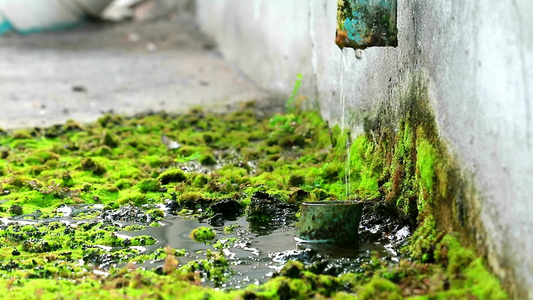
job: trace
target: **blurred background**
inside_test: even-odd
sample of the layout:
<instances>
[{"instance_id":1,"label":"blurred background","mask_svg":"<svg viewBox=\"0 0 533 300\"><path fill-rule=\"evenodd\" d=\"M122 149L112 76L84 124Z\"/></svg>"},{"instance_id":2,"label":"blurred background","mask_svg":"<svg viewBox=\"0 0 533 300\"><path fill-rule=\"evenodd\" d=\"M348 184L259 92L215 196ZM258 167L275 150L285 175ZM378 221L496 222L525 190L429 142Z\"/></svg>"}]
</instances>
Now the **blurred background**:
<instances>
[{"instance_id":1,"label":"blurred background","mask_svg":"<svg viewBox=\"0 0 533 300\"><path fill-rule=\"evenodd\" d=\"M194 0L33 0L26 1L10 0L0 0L0 127L5 129L52 125L72 119L82 122L93 121L103 114L111 112L130 115L154 111L182 112L193 106L204 106L214 110L224 110L228 107L244 101L269 98L271 94L259 89L221 57L212 41L201 34L194 18Z\"/></svg>"}]
</instances>

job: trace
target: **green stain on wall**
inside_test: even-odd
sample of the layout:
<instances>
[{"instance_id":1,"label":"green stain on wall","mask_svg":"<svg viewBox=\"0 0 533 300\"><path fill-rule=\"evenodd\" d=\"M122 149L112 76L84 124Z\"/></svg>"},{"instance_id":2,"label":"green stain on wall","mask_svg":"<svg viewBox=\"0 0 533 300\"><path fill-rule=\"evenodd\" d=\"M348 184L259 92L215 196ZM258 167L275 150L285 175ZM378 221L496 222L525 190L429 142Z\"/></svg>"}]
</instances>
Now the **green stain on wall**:
<instances>
[{"instance_id":1,"label":"green stain on wall","mask_svg":"<svg viewBox=\"0 0 533 300\"><path fill-rule=\"evenodd\" d=\"M345 171L340 176L348 174L350 191L362 199L373 201L385 201L389 207L394 208L399 215L416 229L405 249L411 258L422 263L430 263L437 262L448 267L446 276L453 278L464 276L459 282L452 283L452 289L448 292L439 292L439 297L455 297L468 294L484 299L491 295L498 299L504 299L506 295L496 278L488 270L482 257L477 256L474 250L475 239L474 234L483 233L478 220L464 208L469 206L471 194L466 188L467 184L456 160L450 153L438 132L427 89L428 84L422 75L412 77L408 89L396 99L391 99L399 104L395 109L379 107L358 117L364 120L364 133L356 137L351 143L349 169ZM477 274L483 274L491 284L486 285ZM484 249L476 249L478 253L483 253Z\"/></svg>"}]
</instances>

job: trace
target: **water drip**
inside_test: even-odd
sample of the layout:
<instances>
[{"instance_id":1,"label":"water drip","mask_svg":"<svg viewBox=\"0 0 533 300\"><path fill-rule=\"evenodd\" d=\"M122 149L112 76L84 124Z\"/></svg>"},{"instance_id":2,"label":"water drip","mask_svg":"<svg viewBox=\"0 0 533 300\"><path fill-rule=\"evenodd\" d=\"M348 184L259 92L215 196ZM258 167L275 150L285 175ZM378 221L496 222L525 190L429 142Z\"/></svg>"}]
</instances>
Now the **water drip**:
<instances>
[{"instance_id":1,"label":"water drip","mask_svg":"<svg viewBox=\"0 0 533 300\"><path fill-rule=\"evenodd\" d=\"M341 60L341 64L340 85L340 98L341 112L342 110L341 117L341 130L343 133L345 126L345 113L346 97L344 87L344 79L345 75L348 71L347 54L346 50L342 50Z\"/></svg>"},{"instance_id":2,"label":"water drip","mask_svg":"<svg viewBox=\"0 0 533 300\"><path fill-rule=\"evenodd\" d=\"M340 88L340 95L341 117L341 132L344 133L346 125L346 102L345 81L345 77L349 70L348 65L347 59L348 51L342 49L341 63ZM350 158L350 150L351 140L350 135L348 130L347 140L345 142L347 154L347 157L345 169L345 174L344 178L345 182L345 195L347 199L351 189L350 182L351 173Z\"/></svg>"},{"instance_id":3,"label":"water drip","mask_svg":"<svg viewBox=\"0 0 533 300\"><path fill-rule=\"evenodd\" d=\"M350 151L351 145L351 138L350 131L347 132L346 144L347 158L346 163L345 178L346 198L348 198L349 194L351 191L351 155Z\"/></svg>"}]
</instances>

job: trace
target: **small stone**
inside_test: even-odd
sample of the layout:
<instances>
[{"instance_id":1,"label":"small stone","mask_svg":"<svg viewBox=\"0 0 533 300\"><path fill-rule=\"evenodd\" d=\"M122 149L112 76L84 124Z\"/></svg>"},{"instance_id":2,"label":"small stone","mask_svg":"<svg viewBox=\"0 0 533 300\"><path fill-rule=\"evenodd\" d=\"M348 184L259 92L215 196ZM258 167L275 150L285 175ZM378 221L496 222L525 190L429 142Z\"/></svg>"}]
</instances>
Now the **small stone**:
<instances>
[{"instance_id":1,"label":"small stone","mask_svg":"<svg viewBox=\"0 0 533 300\"><path fill-rule=\"evenodd\" d=\"M223 227L224 225L224 217L221 213L217 213L207 220L208 224L214 227Z\"/></svg>"},{"instance_id":2,"label":"small stone","mask_svg":"<svg viewBox=\"0 0 533 300\"><path fill-rule=\"evenodd\" d=\"M137 42L138 40L139 42L140 36L138 34L134 33L130 33L128 36L128 40L133 43Z\"/></svg>"},{"instance_id":3,"label":"small stone","mask_svg":"<svg viewBox=\"0 0 533 300\"><path fill-rule=\"evenodd\" d=\"M9 212L15 215L21 215L23 212L23 208L20 206L15 204L10 207Z\"/></svg>"},{"instance_id":4,"label":"small stone","mask_svg":"<svg viewBox=\"0 0 533 300\"><path fill-rule=\"evenodd\" d=\"M83 93L87 92L87 91L86 87L85 87L81 85L75 85L73 86L72 87L72 91L75 92L79 93Z\"/></svg>"},{"instance_id":5,"label":"small stone","mask_svg":"<svg viewBox=\"0 0 533 300\"><path fill-rule=\"evenodd\" d=\"M209 166L215 165L217 162L213 156L214 155L208 154L207 155L203 155L200 159L200 162L202 165Z\"/></svg>"},{"instance_id":6,"label":"small stone","mask_svg":"<svg viewBox=\"0 0 533 300\"><path fill-rule=\"evenodd\" d=\"M290 176L289 181L289 185L294 187L298 187L304 184L305 184L305 180L303 176L299 175L294 175L294 174Z\"/></svg>"},{"instance_id":7,"label":"small stone","mask_svg":"<svg viewBox=\"0 0 533 300\"><path fill-rule=\"evenodd\" d=\"M157 46L153 43L148 43L147 42L146 47L149 52L155 52L157 50Z\"/></svg>"}]
</instances>

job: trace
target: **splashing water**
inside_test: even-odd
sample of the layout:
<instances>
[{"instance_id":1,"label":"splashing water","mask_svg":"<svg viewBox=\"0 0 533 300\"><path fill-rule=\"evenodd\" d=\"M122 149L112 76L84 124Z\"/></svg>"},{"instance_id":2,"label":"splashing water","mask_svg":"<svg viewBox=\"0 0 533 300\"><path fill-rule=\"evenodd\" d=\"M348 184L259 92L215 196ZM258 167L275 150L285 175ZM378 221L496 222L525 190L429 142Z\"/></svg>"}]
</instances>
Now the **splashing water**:
<instances>
[{"instance_id":1,"label":"splashing water","mask_svg":"<svg viewBox=\"0 0 533 300\"><path fill-rule=\"evenodd\" d=\"M344 77L348 70L348 66L346 57L347 53L346 53L343 48L341 58L341 63L340 84L340 103L342 111L341 116L341 131L344 132L345 124L345 113L346 97L344 89Z\"/></svg>"}]
</instances>

